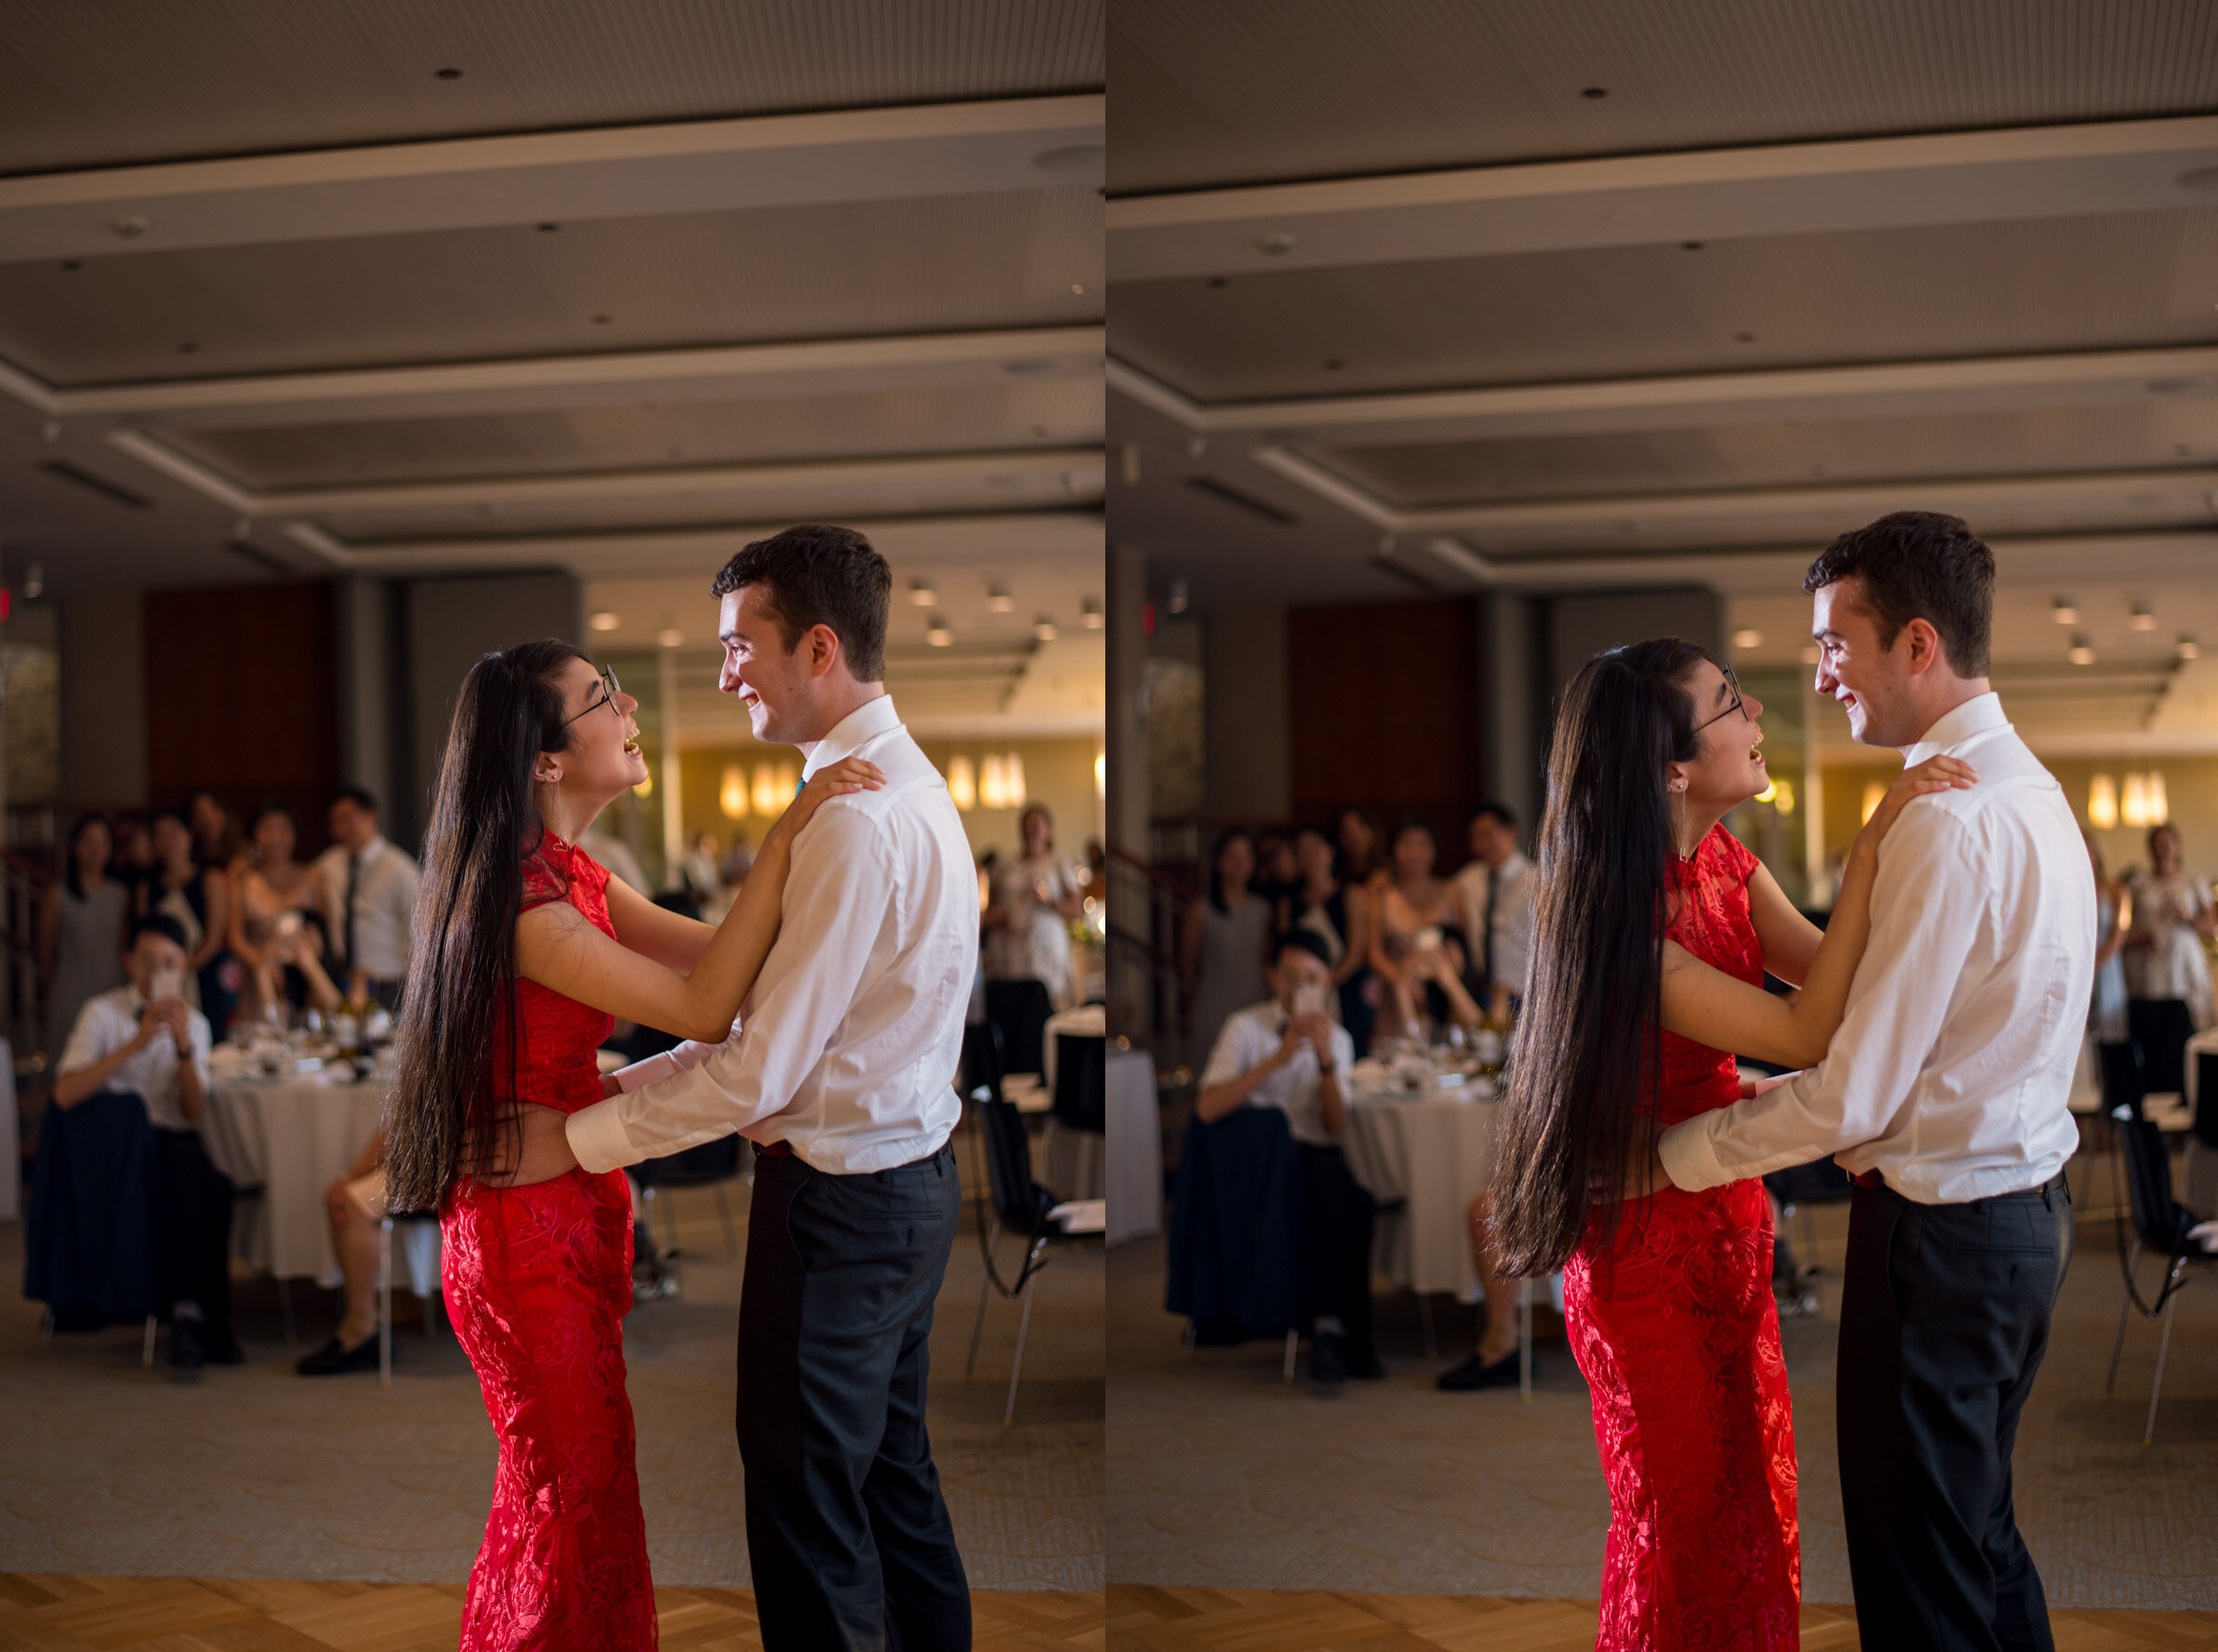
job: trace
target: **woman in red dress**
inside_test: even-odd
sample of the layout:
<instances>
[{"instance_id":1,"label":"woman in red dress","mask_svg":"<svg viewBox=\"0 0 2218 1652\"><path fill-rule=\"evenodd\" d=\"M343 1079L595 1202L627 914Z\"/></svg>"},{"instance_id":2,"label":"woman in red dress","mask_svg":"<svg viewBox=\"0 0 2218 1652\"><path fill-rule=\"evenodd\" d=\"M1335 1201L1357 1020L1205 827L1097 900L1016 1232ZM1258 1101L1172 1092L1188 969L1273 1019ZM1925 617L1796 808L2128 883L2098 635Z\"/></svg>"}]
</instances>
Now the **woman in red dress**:
<instances>
[{"instance_id":1,"label":"woman in red dress","mask_svg":"<svg viewBox=\"0 0 2218 1652\"><path fill-rule=\"evenodd\" d=\"M626 1386L621 1318L632 1302L632 1214L623 1174L578 1171L526 1185L512 1175L526 1143L603 1097L595 1053L619 1017L700 1039L724 1038L775 937L792 839L824 798L877 783L873 766L851 760L818 774L771 830L727 920L715 928L662 910L609 875L575 843L610 801L647 779L631 697L570 645L548 640L486 656L466 676L454 713L428 832L415 944L398 1029L399 1074L385 1121L390 1207L440 1211L445 1298L479 1379L501 1453L486 1534L469 1581L461 1644L465 1652L635 1652L658 1641Z\"/></svg>"},{"instance_id":2,"label":"woman in red dress","mask_svg":"<svg viewBox=\"0 0 2218 1652\"><path fill-rule=\"evenodd\" d=\"M1566 691L1555 731L1541 848L1532 976L1517 1034L1495 1195L1495 1235L1511 1276L1562 1271L1570 1342L1588 1384L1613 1514L1604 1558L1597 1647L1611 1652L1775 1652L1798 1645L1799 1562L1790 1399L1770 1286L1772 1242L1769 1200L1754 1179L1695 1194L1655 1184L1652 1140L1659 1128L1741 1099L1735 1054L1796 1067L1819 1059L1837 1027L1869 930L1868 901L1878 843L1904 806L1921 793L1972 780L1965 764L1939 757L1903 775L1854 842L1826 931L1803 919L1762 864L1720 825L1725 814L1766 787L1759 703L1698 646L1673 639L1613 649L1588 662ZM1766 971L1800 989L1784 998L1762 991Z\"/></svg>"}]
</instances>

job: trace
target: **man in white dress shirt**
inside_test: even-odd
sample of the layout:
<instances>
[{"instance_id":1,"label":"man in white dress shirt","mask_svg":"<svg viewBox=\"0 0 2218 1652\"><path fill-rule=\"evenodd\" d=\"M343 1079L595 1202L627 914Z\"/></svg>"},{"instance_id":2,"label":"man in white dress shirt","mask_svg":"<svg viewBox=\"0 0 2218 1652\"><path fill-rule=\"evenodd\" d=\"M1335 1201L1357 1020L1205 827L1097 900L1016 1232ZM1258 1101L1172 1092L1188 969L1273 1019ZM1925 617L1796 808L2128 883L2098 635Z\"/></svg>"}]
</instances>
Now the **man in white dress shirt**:
<instances>
[{"instance_id":1,"label":"man in white dress shirt","mask_svg":"<svg viewBox=\"0 0 2218 1652\"><path fill-rule=\"evenodd\" d=\"M955 1082L980 929L979 889L961 820L941 778L902 726L882 683L891 572L862 535L843 527L798 526L745 547L717 577L723 687L745 705L756 738L801 747L805 777L852 754L884 770L884 788L831 799L795 842L780 936L728 1042L686 1045L619 1073L619 1094L568 1119L567 1139L580 1165L596 1173L741 1131L758 1145L740 1324L738 1414L751 1571L766 1648L969 1647L969 1593L925 1430L929 1335L961 1206L950 1135L961 1113Z\"/></svg>"},{"instance_id":2,"label":"man in white dress shirt","mask_svg":"<svg viewBox=\"0 0 2218 1652\"><path fill-rule=\"evenodd\" d=\"M1994 564L1990 551L1955 517L1902 512L1838 539L1811 566L1818 689L1845 706L1857 741L1900 747L1908 765L1944 752L1976 766L1977 785L1922 797L1903 814L1880 847L1869 941L1827 1059L1742 1102L1676 1125L1659 1139L1661 1172L1678 1187L1697 1191L1833 1154L1856 1178L1838 1345L1837 1422L1842 1500L1864 1647L2051 1648L2044 1592L2013 1515L2011 1460L2015 1427L2046 1349L2051 1311L2072 1252L2072 1218L2063 1168L2078 1139L2066 1105L2091 989L2096 893L2074 817L2060 787L2014 733L1987 681Z\"/></svg>"},{"instance_id":3,"label":"man in white dress shirt","mask_svg":"<svg viewBox=\"0 0 2218 1652\"><path fill-rule=\"evenodd\" d=\"M1487 987L1491 1013L1501 1017L1512 998L1523 999L1529 973L1536 883L1532 862L1519 851L1514 811L1500 802L1487 802L1473 812L1466 830L1471 859L1455 876L1454 886L1463 931L1469 941L1471 970Z\"/></svg>"},{"instance_id":4,"label":"man in white dress shirt","mask_svg":"<svg viewBox=\"0 0 2218 1652\"><path fill-rule=\"evenodd\" d=\"M381 835L379 806L373 794L359 786L341 789L329 806L328 822L333 843L316 860L328 912L334 914L330 927L331 974L343 990L353 973L364 975L371 998L394 1010L407 976L421 875L416 860Z\"/></svg>"}]
</instances>

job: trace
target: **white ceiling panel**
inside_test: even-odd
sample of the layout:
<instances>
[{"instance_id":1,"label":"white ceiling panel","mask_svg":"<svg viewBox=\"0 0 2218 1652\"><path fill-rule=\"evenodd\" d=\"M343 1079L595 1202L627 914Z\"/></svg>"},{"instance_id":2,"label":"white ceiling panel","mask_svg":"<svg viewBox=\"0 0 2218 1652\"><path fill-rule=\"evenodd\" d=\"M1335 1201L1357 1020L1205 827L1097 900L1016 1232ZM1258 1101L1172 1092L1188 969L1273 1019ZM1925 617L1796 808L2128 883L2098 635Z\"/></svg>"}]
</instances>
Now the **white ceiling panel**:
<instances>
[{"instance_id":1,"label":"white ceiling panel","mask_svg":"<svg viewBox=\"0 0 2218 1652\"><path fill-rule=\"evenodd\" d=\"M625 0L620 7L591 0L353 0L342 6L280 0L10 0L0 37L0 171L18 173L499 133L1048 94L1099 87L1102 76L1102 0Z\"/></svg>"}]
</instances>

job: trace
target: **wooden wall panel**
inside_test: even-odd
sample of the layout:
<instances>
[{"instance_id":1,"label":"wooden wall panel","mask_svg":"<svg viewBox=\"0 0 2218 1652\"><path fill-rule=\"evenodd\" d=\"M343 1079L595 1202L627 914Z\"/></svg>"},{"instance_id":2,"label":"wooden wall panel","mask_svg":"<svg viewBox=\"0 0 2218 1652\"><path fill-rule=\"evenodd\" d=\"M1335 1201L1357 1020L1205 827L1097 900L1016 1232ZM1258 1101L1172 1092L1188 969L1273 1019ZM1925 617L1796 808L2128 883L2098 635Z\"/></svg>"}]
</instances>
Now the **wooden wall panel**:
<instances>
[{"instance_id":1,"label":"wooden wall panel","mask_svg":"<svg viewBox=\"0 0 2218 1652\"><path fill-rule=\"evenodd\" d=\"M1463 817L1482 798L1477 606L1472 601L1437 601L1399 605L1289 609L1287 620L1292 801L1298 816L1323 819L1348 803L1368 808L1384 833L1403 814L1418 814L1433 823L1445 872L1463 861Z\"/></svg>"},{"instance_id":2,"label":"wooden wall panel","mask_svg":"<svg viewBox=\"0 0 2218 1652\"><path fill-rule=\"evenodd\" d=\"M340 775L338 694L333 592L327 583L146 593L143 603L150 799L157 806L179 804L195 788L209 787L240 818L265 801L287 803L300 818L301 855L313 854L327 842L326 813Z\"/></svg>"}]
</instances>

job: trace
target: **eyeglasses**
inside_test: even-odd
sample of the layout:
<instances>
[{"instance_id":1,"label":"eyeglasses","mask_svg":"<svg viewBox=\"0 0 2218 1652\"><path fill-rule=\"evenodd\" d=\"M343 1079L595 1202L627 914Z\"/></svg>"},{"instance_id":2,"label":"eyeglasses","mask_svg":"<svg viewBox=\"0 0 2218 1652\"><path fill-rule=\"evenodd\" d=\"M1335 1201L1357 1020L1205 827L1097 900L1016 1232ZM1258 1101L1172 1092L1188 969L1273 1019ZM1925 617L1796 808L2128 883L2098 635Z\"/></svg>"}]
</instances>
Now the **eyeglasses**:
<instances>
[{"instance_id":1,"label":"eyeglasses","mask_svg":"<svg viewBox=\"0 0 2218 1652\"><path fill-rule=\"evenodd\" d=\"M604 665L598 669L598 675L603 690L602 698L592 701L579 713L565 720L560 726L565 726L604 705L615 711L615 699L621 691L618 678L610 667Z\"/></svg>"},{"instance_id":2,"label":"eyeglasses","mask_svg":"<svg viewBox=\"0 0 2218 1652\"><path fill-rule=\"evenodd\" d=\"M1737 712L1745 712L1736 675L1730 667L1720 667L1725 682L1731 691L1731 701L1727 707L1711 718L1697 726L1693 732L1698 734L1715 723Z\"/></svg>"}]
</instances>

